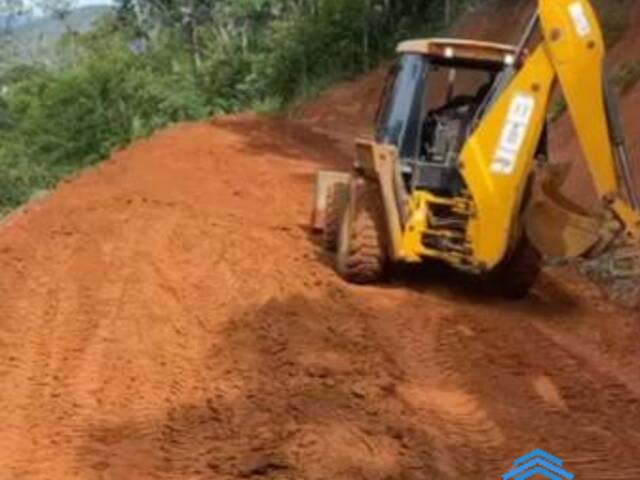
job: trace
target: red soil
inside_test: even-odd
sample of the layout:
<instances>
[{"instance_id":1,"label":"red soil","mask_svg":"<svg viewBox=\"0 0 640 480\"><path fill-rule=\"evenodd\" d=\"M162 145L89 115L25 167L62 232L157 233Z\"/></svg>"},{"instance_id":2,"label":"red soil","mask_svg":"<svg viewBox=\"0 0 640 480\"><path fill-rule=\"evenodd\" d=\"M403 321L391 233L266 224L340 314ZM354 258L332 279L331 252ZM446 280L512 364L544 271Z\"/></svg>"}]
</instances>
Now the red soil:
<instances>
[{"instance_id":1,"label":"red soil","mask_svg":"<svg viewBox=\"0 0 640 480\"><path fill-rule=\"evenodd\" d=\"M354 288L339 281L306 228L312 201L312 174L329 159L344 165L349 161L328 139L290 121L244 116L207 123L180 125L137 144L98 167L61 186L50 198L15 217L0 235L0 298L0 425L0 474L3 478L54 479L139 479L267 477L299 479L492 478L509 468L510 459L538 446L564 457L578 478L638 478L640 471L640 376L637 369L640 323L600 301L596 293L572 279L546 275L529 300L511 304L475 293L471 287L458 287L456 278L401 279L385 288Z\"/></svg>"},{"instance_id":2,"label":"red soil","mask_svg":"<svg viewBox=\"0 0 640 480\"><path fill-rule=\"evenodd\" d=\"M551 148L554 160L572 162L572 171L565 187L565 192L585 205L589 205L595 201L596 197L591 178L584 162L583 156L568 115L564 115L559 121L554 124L551 137ZM621 111L629 148L636 172L636 182L640 189L640 83L621 99ZM640 8L631 9L631 14L629 29L621 42L616 45L610 53L608 61L612 71L626 63L633 62L640 62Z\"/></svg>"},{"instance_id":3,"label":"red soil","mask_svg":"<svg viewBox=\"0 0 640 480\"><path fill-rule=\"evenodd\" d=\"M495 479L510 468L513 458L538 447L562 457L578 479L640 479L640 320L607 304L595 290L566 272L547 271L528 300L512 303L485 296L450 274L398 279L380 288L357 288L340 282L308 229L314 171L327 166L346 166L350 160L331 137L317 132L335 129L322 114L303 123L246 115L207 123L181 124L136 144L97 167L60 186L50 197L14 216L0 231L0 479L231 479L257 477L277 479ZM321 113L345 99L335 92L328 102L309 109Z\"/></svg>"}]
</instances>

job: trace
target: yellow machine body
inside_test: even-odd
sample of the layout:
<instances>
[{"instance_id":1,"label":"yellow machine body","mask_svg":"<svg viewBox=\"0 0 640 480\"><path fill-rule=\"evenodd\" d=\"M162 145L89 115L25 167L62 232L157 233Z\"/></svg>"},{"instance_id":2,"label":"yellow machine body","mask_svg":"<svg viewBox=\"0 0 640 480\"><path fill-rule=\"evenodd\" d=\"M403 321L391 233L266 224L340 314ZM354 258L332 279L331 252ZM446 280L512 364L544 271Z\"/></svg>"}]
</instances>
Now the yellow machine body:
<instances>
[{"instance_id":1,"label":"yellow machine body","mask_svg":"<svg viewBox=\"0 0 640 480\"><path fill-rule=\"evenodd\" d=\"M598 20L588 0L540 0L540 17L544 41L532 52L475 131L467 140L461 153L461 171L468 190L461 198L440 198L426 191L413 191L408 202L408 221L395 256L409 262L418 262L424 257L435 257L461 267L478 270L490 270L502 261L519 237L519 233L528 223L538 247L556 255L568 257L582 254L597 243L602 225L590 218L587 213L562 200L557 191L545 195L546 201L537 200L535 213L526 223L523 208L523 197L534 169L535 153L544 126L553 89L559 83L565 98L599 196L607 200L626 228L634 235L638 235L638 217L621 196L607 124L603 94L604 42ZM421 240L429 231L429 213L433 206L444 203L470 217L465 241L467 248L460 251L437 251L426 248ZM454 56L457 45L454 41L449 48ZM456 235L445 230L438 235ZM549 232L550 238L542 238L545 231ZM552 226L548 223L552 218L556 220Z\"/></svg>"},{"instance_id":2,"label":"yellow machine body","mask_svg":"<svg viewBox=\"0 0 640 480\"><path fill-rule=\"evenodd\" d=\"M452 39L409 40L398 47L401 58L392 71L393 83L387 83L377 122L376 139L357 141L357 159L350 177L335 177L334 181L349 187L348 206L331 212L332 232L336 232L337 212L342 217L338 269L345 279L367 284L381 277L386 263L421 263L429 259L441 260L464 271L516 278L525 270L531 274L513 290L515 296L528 291L539 271L540 254L590 262L599 257L605 261L591 265L588 275L604 284L620 280L623 296L640 300L640 248L640 199L631 181L632 171L605 72L605 46L599 21L589 0L538 0L538 9L519 46ZM558 90L563 95L600 201L593 211L587 211L562 195L560 188L568 172L546 158L546 130L550 102ZM454 95L457 69L485 72L491 79L472 95ZM449 68L447 101L441 105L428 96L427 78ZM525 49L539 30L542 39L532 51ZM326 245L336 244L331 232Z\"/></svg>"}]
</instances>

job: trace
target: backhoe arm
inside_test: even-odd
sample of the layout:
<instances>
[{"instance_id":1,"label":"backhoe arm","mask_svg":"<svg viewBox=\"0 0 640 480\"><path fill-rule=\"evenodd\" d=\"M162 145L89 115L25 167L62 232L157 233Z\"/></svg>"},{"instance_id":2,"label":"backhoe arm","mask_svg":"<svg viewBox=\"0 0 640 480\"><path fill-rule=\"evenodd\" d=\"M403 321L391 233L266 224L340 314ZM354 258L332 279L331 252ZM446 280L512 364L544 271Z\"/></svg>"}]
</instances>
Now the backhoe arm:
<instances>
[{"instance_id":1,"label":"backhoe arm","mask_svg":"<svg viewBox=\"0 0 640 480\"><path fill-rule=\"evenodd\" d=\"M632 166L627 155L621 130L614 95L608 87L605 71L605 46L599 22L588 0L539 0L539 16L544 39L544 45L557 76L573 122L577 136L599 197L603 204L610 205L630 235L638 238L640 234L637 215L638 205L637 193L633 183Z\"/></svg>"},{"instance_id":2,"label":"backhoe arm","mask_svg":"<svg viewBox=\"0 0 640 480\"><path fill-rule=\"evenodd\" d=\"M542 253L567 259L585 259L586 271L592 278L617 287L622 280L626 296L631 285L640 285L640 219L637 195L633 184L632 165L627 154L614 99L608 88L605 72L605 46L599 22L589 0L538 0L538 10L521 43L521 56L499 79L473 133L468 139L461 153L462 173L477 211L469 226L468 235L478 264L490 269L498 265L515 249L524 228L530 240ZM566 175L547 167L546 181L538 182L532 196L528 187L531 183L534 161L547 115L552 91L558 83L561 88L600 201L596 212L586 212L560 193L559 186ZM527 55L525 49L538 25L542 33L542 40L532 53ZM631 294L635 303L640 298L637 288Z\"/></svg>"},{"instance_id":3,"label":"backhoe arm","mask_svg":"<svg viewBox=\"0 0 640 480\"><path fill-rule=\"evenodd\" d=\"M604 287L613 299L630 307L637 308L640 304L640 204L633 174L633 164L627 152L615 95L608 83L605 71L605 47L599 22L588 0L539 0L539 13L544 39L544 45L559 81L587 164L590 170L600 201L600 212L596 216L597 221L589 231L581 230L580 223L591 220L569 209L561 210L568 203L563 199L552 205L552 195L541 201L551 207L546 212L555 211L565 215L565 221L560 223L559 231L569 238L593 238L592 246L587 241L578 265L587 276ZM548 215L538 213L539 220L537 230L549 229Z\"/></svg>"}]
</instances>

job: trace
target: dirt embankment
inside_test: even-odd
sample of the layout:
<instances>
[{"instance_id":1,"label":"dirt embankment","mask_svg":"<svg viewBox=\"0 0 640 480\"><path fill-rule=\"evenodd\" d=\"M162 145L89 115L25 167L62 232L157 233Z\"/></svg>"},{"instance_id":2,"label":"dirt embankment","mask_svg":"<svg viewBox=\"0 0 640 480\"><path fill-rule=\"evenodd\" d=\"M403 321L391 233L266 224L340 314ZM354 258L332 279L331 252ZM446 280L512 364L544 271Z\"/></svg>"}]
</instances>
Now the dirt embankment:
<instances>
[{"instance_id":1,"label":"dirt embankment","mask_svg":"<svg viewBox=\"0 0 640 480\"><path fill-rule=\"evenodd\" d=\"M0 234L0 385L0 452L0 475L18 479L235 479L239 478L342 479L494 479L508 468L512 458L540 446L566 459L569 468L584 479L636 479L640 473L640 376L637 369L640 322L601 302L596 292L573 279L546 275L529 300L508 304L458 286L456 278L399 279L384 288L354 288L339 281L307 229L314 171L330 161L346 164L349 160L328 139L292 122L247 116L208 123L181 125L139 143L99 167L60 187L49 199L15 218Z\"/></svg>"},{"instance_id":2,"label":"dirt embankment","mask_svg":"<svg viewBox=\"0 0 640 480\"><path fill-rule=\"evenodd\" d=\"M591 178L587 169L569 117L565 114L559 121L554 124L551 137L551 148L555 160L572 162L573 168L565 189L572 197L580 199L583 204L588 205L596 199ZM637 185L640 185L640 82L621 97L621 112L627 138L627 142L634 164ZM609 71L614 72L624 65L635 64L640 65L640 5L629 11L629 23L626 33L620 42L611 50L608 61Z\"/></svg>"},{"instance_id":3,"label":"dirt embankment","mask_svg":"<svg viewBox=\"0 0 640 480\"><path fill-rule=\"evenodd\" d=\"M475 292L450 275L398 279L380 288L356 288L340 282L307 228L312 201L313 175L318 168L348 165L350 159L332 137L322 115L299 122L246 115L216 121L177 126L138 143L98 167L62 185L52 196L12 219L0 232L0 477L11 479L221 479L472 479L500 478L514 458L534 448L544 448L565 459L567 468L583 480L637 480L640 476L640 319L607 304L595 290L567 273L546 272L528 300L512 304ZM333 91L323 107L328 111L343 98Z\"/></svg>"},{"instance_id":4,"label":"dirt embankment","mask_svg":"<svg viewBox=\"0 0 640 480\"><path fill-rule=\"evenodd\" d=\"M497 478L515 456L539 446L564 457L580 478L636 479L640 473L640 376L637 369L640 335L637 321L602 303L597 293L573 279L546 275L530 299L513 305L456 286L456 279L402 279L384 288L352 288L339 281L307 229L312 193L312 175L318 167L349 162L329 139L290 122L246 116L209 123L181 125L135 145L98 168L60 187L49 199L14 219L0 234L0 297L0 425L0 474L7 478L158 479L168 478L415 479Z\"/></svg>"}]
</instances>

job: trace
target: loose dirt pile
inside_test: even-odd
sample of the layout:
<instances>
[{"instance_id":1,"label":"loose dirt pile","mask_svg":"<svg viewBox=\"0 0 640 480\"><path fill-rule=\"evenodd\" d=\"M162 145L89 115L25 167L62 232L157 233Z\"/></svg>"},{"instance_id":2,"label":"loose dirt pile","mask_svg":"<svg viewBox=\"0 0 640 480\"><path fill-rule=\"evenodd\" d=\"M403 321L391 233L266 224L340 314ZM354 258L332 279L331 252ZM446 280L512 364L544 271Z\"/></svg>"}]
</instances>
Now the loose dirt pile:
<instances>
[{"instance_id":1,"label":"loose dirt pile","mask_svg":"<svg viewBox=\"0 0 640 480\"><path fill-rule=\"evenodd\" d=\"M640 378L637 367L640 321L598 302L598 294L572 279L547 274L529 300L512 305L457 286L456 279L401 279L384 288L353 288L337 279L307 228L312 199L312 174L321 166L349 162L329 139L291 122L246 116L206 123L179 126L137 144L97 168L60 187L48 200L15 217L0 235L0 387L0 477L14 479L231 479L251 477L303 479L489 479L508 469L511 459L539 446L564 458L580 479L640 478Z\"/></svg>"}]
</instances>

